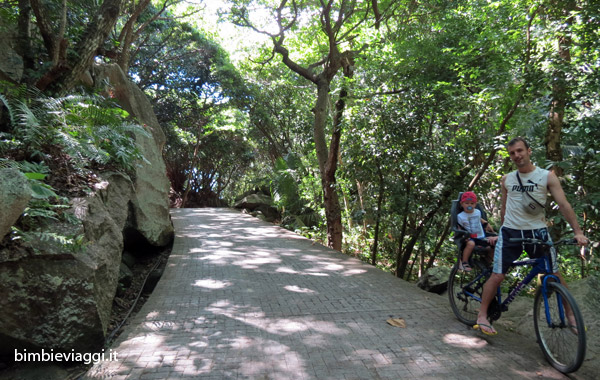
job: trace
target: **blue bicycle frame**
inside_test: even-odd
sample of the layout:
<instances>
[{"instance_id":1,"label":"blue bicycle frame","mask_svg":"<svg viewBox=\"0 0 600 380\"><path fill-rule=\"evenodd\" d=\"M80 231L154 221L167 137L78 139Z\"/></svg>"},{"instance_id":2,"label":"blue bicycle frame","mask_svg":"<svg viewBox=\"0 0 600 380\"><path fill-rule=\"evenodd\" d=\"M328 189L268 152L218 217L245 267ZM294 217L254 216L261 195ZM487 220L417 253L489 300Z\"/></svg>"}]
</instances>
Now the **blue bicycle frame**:
<instances>
[{"instance_id":1,"label":"blue bicycle frame","mask_svg":"<svg viewBox=\"0 0 600 380\"><path fill-rule=\"evenodd\" d=\"M540 274L544 274L542 281L542 291L544 302L546 318L549 328L553 325L550 314L547 295L548 287L548 281L552 281L560 283L560 279L552 273L553 262L552 261L552 256L549 252L538 258L516 261L511 265L515 267L522 266L531 266L532 268L524 279L518 282L516 287L509 293L504 301L502 301L501 289L498 288L496 296L501 312L508 311L508 306L516 297L523 287L530 283L534 278ZM492 273L492 269L488 268L479 275L464 288L467 289L472 285L476 283L483 277L487 277ZM561 326L565 326L565 315L561 297L557 297L558 304L560 312ZM481 303L482 299L472 292L465 290L465 294ZM550 246L550 251L555 249L551 242L543 242L544 245Z\"/></svg>"}]
</instances>

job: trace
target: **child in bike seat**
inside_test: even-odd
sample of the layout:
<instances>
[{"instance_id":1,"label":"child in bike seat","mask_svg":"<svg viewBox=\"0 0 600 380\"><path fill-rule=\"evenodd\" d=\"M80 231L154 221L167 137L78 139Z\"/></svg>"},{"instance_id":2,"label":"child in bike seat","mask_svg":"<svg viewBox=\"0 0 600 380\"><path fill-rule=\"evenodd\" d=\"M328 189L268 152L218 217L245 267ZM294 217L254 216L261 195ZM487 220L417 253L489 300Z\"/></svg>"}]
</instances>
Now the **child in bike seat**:
<instances>
[{"instance_id":1,"label":"child in bike seat","mask_svg":"<svg viewBox=\"0 0 600 380\"><path fill-rule=\"evenodd\" d=\"M477 198L474 192L468 191L462 194L460 201L463 211L458 214L457 219L458 225L468 232L470 235L465 244L462 254L461 262L459 268L467 272L473 270L469 264L469 259L476 245L487 247L494 246L497 240L498 236L492 236L486 237L485 231L494 233L492 226L486 220L482 218L481 211L476 208L477 204Z\"/></svg>"}]
</instances>

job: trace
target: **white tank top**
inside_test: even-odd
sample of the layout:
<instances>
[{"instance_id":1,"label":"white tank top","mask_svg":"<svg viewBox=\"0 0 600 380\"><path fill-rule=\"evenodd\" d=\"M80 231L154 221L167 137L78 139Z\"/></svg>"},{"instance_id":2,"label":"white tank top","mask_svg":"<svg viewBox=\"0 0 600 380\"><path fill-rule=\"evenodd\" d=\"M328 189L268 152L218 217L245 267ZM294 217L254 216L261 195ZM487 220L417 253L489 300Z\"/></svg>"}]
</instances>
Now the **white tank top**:
<instances>
[{"instance_id":1,"label":"white tank top","mask_svg":"<svg viewBox=\"0 0 600 380\"><path fill-rule=\"evenodd\" d=\"M526 212L522 205L522 197L527 197L519 183L516 176L516 170L506 175L505 186L507 190L506 209L503 225L509 228L521 230L526 230L537 229L546 227L545 211L537 215L532 215ZM531 196L535 198L540 204L545 205L548 192L547 185L548 175L549 171L536 167L531 173L519 173L523 186Z\"/></svg>"}]
</instances>

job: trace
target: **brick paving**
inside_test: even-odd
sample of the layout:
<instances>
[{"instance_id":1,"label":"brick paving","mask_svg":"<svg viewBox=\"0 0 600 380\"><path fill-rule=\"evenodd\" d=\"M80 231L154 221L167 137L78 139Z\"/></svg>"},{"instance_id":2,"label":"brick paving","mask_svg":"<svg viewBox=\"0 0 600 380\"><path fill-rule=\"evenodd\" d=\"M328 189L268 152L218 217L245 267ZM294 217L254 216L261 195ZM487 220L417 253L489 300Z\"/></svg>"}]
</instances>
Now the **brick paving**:
<instances>
[{"instance_id":1,"label":"brick paving","mask_svg":"<svg viewBox=\"0 0 600 380\"><path fill-rule=\"evenodd\" d=\"M89 370L84 379L323 379L567 379L547 364L537 344L504 330L494 337L487 337L466 327L454 318L446 297L428 293L358 260L314 243L291 232L231 209L172 209L176 235L173 250L164 273L154 292L111 349L119 360L99 362ZM595 378L585 364L571 379ZM405 319L406 328L391 326L385 322L391 316Z\"/></svg>"}]
</instances>

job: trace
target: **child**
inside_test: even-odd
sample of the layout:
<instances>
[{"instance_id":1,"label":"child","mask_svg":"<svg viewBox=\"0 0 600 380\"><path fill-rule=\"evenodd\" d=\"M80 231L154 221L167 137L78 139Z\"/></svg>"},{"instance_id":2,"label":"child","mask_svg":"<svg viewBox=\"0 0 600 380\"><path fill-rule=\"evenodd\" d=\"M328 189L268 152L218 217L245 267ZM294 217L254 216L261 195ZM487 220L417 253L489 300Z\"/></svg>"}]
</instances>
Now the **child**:
<instances>
[{"instance_id":1,"label":"child","mask_svg":"<svg viewBox=\"0 0 600 380\"><path fill-rule=\"evenodd\" d=\"M463 211L457 215L457 223L468 232L470 236L465 245L462 255L461 262L458 268L465 271L471 271L472 269L469 264L469 259L473 250L476 245L485 246L494 246L498 237L496 236L486 238L484 229L489 232L494 233L493 228L482 217L480 210L476 209L477 199L475 193L468 191L462 194L460 201Z\"/></svg>"}]
</instances>

